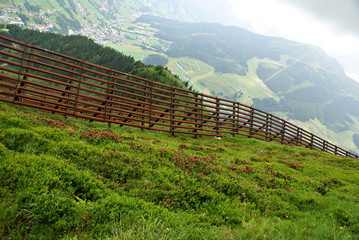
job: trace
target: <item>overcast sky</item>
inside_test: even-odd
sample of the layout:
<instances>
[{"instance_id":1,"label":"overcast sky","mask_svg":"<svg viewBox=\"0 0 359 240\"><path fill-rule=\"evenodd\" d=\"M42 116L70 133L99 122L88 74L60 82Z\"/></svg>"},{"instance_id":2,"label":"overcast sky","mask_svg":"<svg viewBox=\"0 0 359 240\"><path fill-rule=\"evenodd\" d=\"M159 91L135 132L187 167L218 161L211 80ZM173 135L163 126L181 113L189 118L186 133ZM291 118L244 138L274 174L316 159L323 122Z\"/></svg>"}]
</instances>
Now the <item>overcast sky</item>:
<instances>
[{"instance_id":1,"label":"overcast sky","mask_svg":"<svg viewBox=\"0 0 359 240\"><path fill-rule=\"evenodd\" d=\"M259 34L283 37L287 39L320 46L328 55L337 59L345 69L347 75L359 82L359 0L228 0L233 6L238 18L237 25Z\"/></svg>"}]
</instances>

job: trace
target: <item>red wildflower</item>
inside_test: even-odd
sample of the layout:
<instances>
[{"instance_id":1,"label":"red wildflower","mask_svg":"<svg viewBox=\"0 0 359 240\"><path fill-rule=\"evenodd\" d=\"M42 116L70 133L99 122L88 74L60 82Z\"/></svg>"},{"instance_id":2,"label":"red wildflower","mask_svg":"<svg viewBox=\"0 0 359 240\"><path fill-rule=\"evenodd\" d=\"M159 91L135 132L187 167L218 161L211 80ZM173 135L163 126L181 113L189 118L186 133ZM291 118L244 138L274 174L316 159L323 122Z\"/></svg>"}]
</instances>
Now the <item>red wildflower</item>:
<instances>
[{"instance_id":1,"label":"red wildflower","mask_svg":"<svg viewBox=\"0 0 359 240\"><path fill-rule=\"evenodd\" d=\"M172 200L168 198L169 199L164 200L167 202L170 202Z\"/></svg>"}]
</instances>

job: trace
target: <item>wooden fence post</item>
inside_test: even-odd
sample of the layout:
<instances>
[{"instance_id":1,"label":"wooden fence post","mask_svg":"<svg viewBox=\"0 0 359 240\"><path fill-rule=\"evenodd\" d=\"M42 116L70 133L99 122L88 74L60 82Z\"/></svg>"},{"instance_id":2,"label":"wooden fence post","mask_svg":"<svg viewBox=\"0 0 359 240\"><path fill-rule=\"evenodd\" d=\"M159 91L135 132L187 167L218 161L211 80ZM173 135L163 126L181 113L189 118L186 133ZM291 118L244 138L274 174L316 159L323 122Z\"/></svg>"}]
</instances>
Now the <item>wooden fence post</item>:
<instances>
[{"instance_id":1,"label":"wooden fence post","mask_svg":"<svg viewBox=\"0 0 359 240\"><path fill-rule=\"evenodd\" d=\"M76 95L75 94L74 110L73 115L76 115L77 111L78 100L81 86L83 71L84 73L84 61L81 61L81 65L79 66L81 66L80 70L81 68L80 74L77 76L79 76L77 88Z\"/></svg>"},{"instance_id":2,"label":"wooden fence post","mask_svg":"<svg viewBox=\"0 0 359 240\"><path fill-rule=\"evenodd\" d=\"M148 99L147 99L149 95L150 89L148 88L149 84L149 83L147 80L145 83L146 86L144 90L145 90L143 101L144 102L143 107L146 108L146 102L148 102ZM144 127L145 125L144 120L145 122L145 118L144 116L140 117L142 118L141 126ZM142 110L142 113L145 114L145 110ZM140 129L143 130L143 128Z\"/></svg>"},{"instance_id":3,"label":"wooden fence post","mask_svg":"<svg viewBox=\"0 0 359 240\"><path fill-rule=\"evenodd\" d=\"M324 151L326 151L326 147L327 143L324 139L322 147L322 151L326 152Z\"/></svg>"},{"instance_id":4,"label":"wooden fence post","mask_svg":"<svg viewBox=\"0 0 359 240\"><path fill-rule=\"evenodd\" d=\"M284 144L285 140L286 126L286 121L284 120L282 120L282 132L281 130L282 134L281 139L281 144Z\"/></svg>"},{"instance_id":5,"label":"wooden fence post","mask_svg":"<svg viewBox=\"0 0 359 240\"><path fill-rule=\"evenodd\" d=\"M66 91L69 91L71 90L71 87L67 86L64 89L64 90L61 95L63 97L69 97L69 94L65 92ZM60 103L65 102L63 103L68 104L69 102L65 100L64 102L62 98L61 98L56 102ZM77 65L76 62L78 61L74 60L73 61L73 66L72 70L74 71L76 70L75 66ZM76 78L77 75L72 74L70 77L75 78ZM72 80L68 80L67 84L72 84ZM57 105L56 104L55 109L58 109L59 107L59 105ZM68 108L64 108L64 111L68 111ZM67 118L67 115L65 115L65 118Z\"/></svg>"},{"instance_id":6,"label":"wooden fence post","mask_svg":"<svg viewBox=\"0 0 359 240\"><path fill-rule=\"evenodd\" d=\"M301 146L302 144L302 129L298 127L297 128L297 137L296 135L297 139L296 145L298 146Z\"/></svg>"},{"instance_id":7,"label":"wooden fence post","mask_svg":"<svg viewBox=\"0 0 359 240\"><path fill-rule=\"evenodd\" d=\"M250 122L249 120L250 128L250 133L249 137L251 138L254 134L254 130L253 132L254 128L254 110L251 106L250 109Z\"/></svg>"},{"instance_id":8,"label":"wooden fence post","mask_svg":"<svg viewBox=\"0 0 359 240\"><path fill-rule=\"evenodd\" d=\"M150 94L149 105L149 119L148 123L149 125L149 129L151 129L152 121L152 112L153 96L153 83L154 81L152 80L148 83L150 83L149 86L150 84L150 89L149 96Z\"/></svg>"},{"instance_id":9,"label":"wooden fence post","mask_svg":"<svg viewBox=\"0 0 359 240\"><path fill-rule=\"evenodd\" d=\"M217 96L216 98L216 119L215 117L216 121L216 134L219 135L219 125L220 127L219 122L219 118L220 112L219 105L220 107L219 102L219 100Z\"/></svg>"},{"instance_id":10,"label":"wooden fence post","mask_svg":"<svg viewBox=\"0 0 359 240\"><path fill-rule=\"evenodd\" d=\"M311 134L311 138L310 142L311 140L309 147L311 149L313 149L314 143L314 136L315 135Z\"/></svg>"},{"instance_id":11,"label":"wooden fence post","mask_svg":"<svg viewBox=\"0 0 359 240\"><path fill-rule=\"evenodd\" d=\"M200 122L201 120L200 125L201 131L203 130L204 118L204 102L203 98L204 100L203 94L201 94L201 100L200 98L201 108L201 118Z\"/></svg>"},{"instance_id":12,"label":"wooden fence post","mask_svg":"<svg viewBox=\"0 0 359 240\"><path fill-rule=\"evenodd\" d=\"M233 122L232 120L233 125L232 123L233 131L232 129L233 134L232 132L232 137L234 137L235 136L238 129L237 116L236 112L237 106L236 108L237 103L235 102L233 102L232 114Z\"/></svg>"},{"instance_id":13,"label":"wooden fence post","mask_svg":"<svg viewBox=\"0 0 359 240\"><path fill-rule=\"evenodd\" d=\"M197 114L193 115L195 116L195 127L197 128L202 127L203 113L203 97L202 100L201 100L198 93L195 93L194 95L196 99L195 100L195 106L194 104L195 110L193 111ZM192 131L195 133L199 130L196 129ZM198 134L195 134L194 137L197 138L198 136ZM199 105L202 110L199 110ZM198 120L198 118L201 118L201 120Z\"/></svg>"},{"instance_id":14,"label":"wooden fence post","mask_svg":"<svg viewBox=\"0 0 359 240\"><path fill-rule=\"evenodd\" d=\"M171 107L170 114L170 131L172 136L174 136L174 129L175 131L174 122L175 106L175 99L176 95L175 93L176 91L172 85L171 88L171 102L170 109Z\"/></svg>"},{"instance_id":15,"label":"wooden fence post","mask_svg":"<svg viewBox=\"0 0 359 240\"><path fill-rule=\"evenodd\" d=\"M267 112L266 116L265 131L266 139L268 142L271 141L271 119L272 121L271 116L271 114L268 114Z\"/></svg>"},{"instance_id":16,"label":"wooden fence post","mask_svg":"<svg viewBox=\"0 0 359 240\"><path fill-rule=\"evenodd\" d=\"M116 75L116 74L111 68L110 70L107 83L106 97L105 104L104 121L106 122L107 113L108 105L111 107L113 105L108 103L109 100L112 100L112 97L110 97L110 93L112 95L113 93L114 92L109 90L114 87L113 82L115 81L114 78ZM108 126L110 129L111 125L111 121L108 121ZM112 112L111 108L109 111L110 115ZM109 120L111 120L111 114L109 117Z\"/></svg>"},{"instance_id":17,"label":"wooden fence post","mask_svg":"<svg viewBox=\"0 0 359 240\"><path fill-rule=\"evenodd\" d=\"M13 102L17 101L21 101L24 100L20 97L23 93L23 90L19 89L21 88L25 88L26 86L25 81L28 79L26 73L30 72L28 71L30 70L26 67L24 65L26 61L25 59L25 55L28 55L28 58L31 59L32 57L32 53L33 49L31 48L30 47L30 54L26 53L26 49L29 49L28 43L27 45L26 43L23 50L22 48L22 54L19 71L18 72L18 78L17 76L18 81L14 97ZM29 65L30 66L29 60L27 60L27 62ZM23 75L23 77L20 76ZM19 73L24 73L22 74Z\"/></svg>"}]
</instances>

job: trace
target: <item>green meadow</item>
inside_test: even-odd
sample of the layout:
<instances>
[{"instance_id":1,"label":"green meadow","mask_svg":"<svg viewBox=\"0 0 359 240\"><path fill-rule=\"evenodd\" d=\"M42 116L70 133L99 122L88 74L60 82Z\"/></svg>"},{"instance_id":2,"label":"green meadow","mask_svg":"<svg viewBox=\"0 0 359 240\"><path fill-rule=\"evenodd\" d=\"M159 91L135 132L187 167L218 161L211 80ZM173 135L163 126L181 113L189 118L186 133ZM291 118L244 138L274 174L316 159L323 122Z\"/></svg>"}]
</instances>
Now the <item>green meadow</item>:
<instances>
[{"instance_id":1,"label":"green meadow","mask_svg":"<svg viewBox=\"0 0 359 240\"><path fill-rule=\"evenodd\" d=\"M339 157L321 152L236 136L228 136L221 139L183 135L171 136L165 133L84 121L45 113L0 103L0 239L7 239L303 239L359 239L359 187L358 160Z\"/></svg>"}]
</instances>

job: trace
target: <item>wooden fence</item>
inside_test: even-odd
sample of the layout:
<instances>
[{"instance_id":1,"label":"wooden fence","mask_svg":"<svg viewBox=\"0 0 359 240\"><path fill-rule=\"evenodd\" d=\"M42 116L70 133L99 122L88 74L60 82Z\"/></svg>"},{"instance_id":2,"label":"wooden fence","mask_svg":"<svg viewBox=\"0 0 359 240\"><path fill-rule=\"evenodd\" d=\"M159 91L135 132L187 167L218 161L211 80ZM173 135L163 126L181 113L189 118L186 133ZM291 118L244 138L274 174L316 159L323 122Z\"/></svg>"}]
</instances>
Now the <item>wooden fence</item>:
<instances>
[{"instance_id":1,"label":"wooden fence","mask_svg":"<svg viewBox=\"0 0 359 240\"><path fill-rule=\"evenodd\" d=\"M359 158L358 156L332 144L327 141L284 120L273 115L240 103L156 82L97 65L9 38L0 35L0 101L21 105L58 114L96 121L125 125L146 129L169 132L173 134L184 134L213 136L240 135L267 141L277 141L283 144L299 146L315 149L346 157Z\"/></svg>"}]
</instances>

